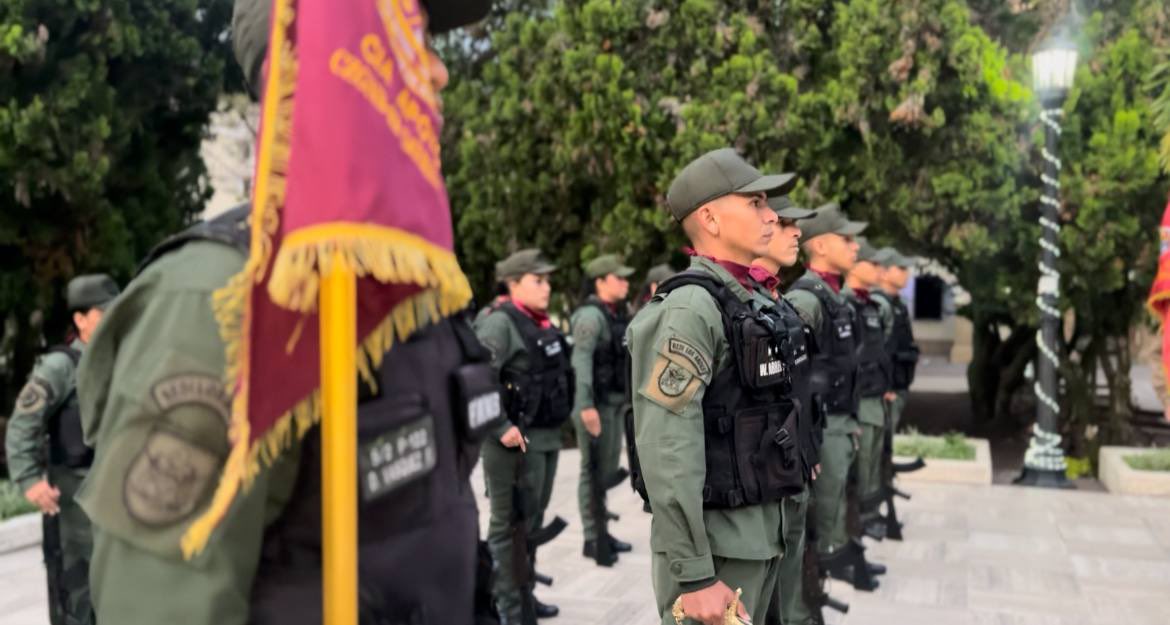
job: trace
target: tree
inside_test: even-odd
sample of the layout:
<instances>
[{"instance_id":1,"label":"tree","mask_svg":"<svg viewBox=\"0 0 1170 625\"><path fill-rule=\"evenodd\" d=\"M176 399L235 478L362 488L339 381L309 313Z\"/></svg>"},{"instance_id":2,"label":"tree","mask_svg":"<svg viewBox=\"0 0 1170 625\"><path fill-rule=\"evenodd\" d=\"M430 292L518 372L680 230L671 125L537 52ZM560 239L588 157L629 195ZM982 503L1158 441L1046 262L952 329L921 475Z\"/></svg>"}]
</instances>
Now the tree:
<instances>
[{"instance_id":1,"label":"tree","mask_svg":"<svg viewBox=\"0 0 1170 625\"><path fill-rule=\"evenodd\" d=\"M79 272L106 271L125 283L139 258L164 235L175 231L199 211L209 192L198 150L206 121L225 83L225 61L230 56L226 33L231 11L230 0L71 1L15 0L0 5L0 318L7 320L11 352L0 383L0 403L11 405L11 392L39 347L40 329L31 325L34 311L43 311L49 341L61 341L66 324L62 290L66 279Z\"/></svg>"},{"instance_id":2,"label":"tree","mask_svg":"<svg viewBox=\"0 0 1170 625\"><path fill-rule=\"evenodd\" d=\"M478 291L489 290L494 260L519 246L534 244L555 254L568 275L560 287L573 286L579 263L604 251L626 253L641 269L658 262L683 242L663 209L665 189L681 165L705 150L730 144L764 170L794 170L802 181L794 195L809 206L837 199L853 217L869 220L873 238L940 262L958 277L973 299L961 312L976 324L976 357L969 371L973 404L981 422L1019 426L1007 417L1035 352L1039 168L1039 106L1030 90L1026 54L1070 6L1068 0L1002 4L961 0L730 2L683 0L672 2L585 0L506 18L490 36L474 72L457 80L447 101L446 156L461 255ZM1136 305L1107 308L1111 300L1132 297L1150 263L1146 215L1130 218L1131 209L1164 192L1165 180L1149 169L1152 141L1150 99L1139 87L1153 66L1165 27L1165 8L1153 0L1110 2L1112 11L1093 13L1085 28L1087 62L1066 108L1065 174L1067 224L1064 305L1077 313L1067 366L1096 367L1141 311ZM1068 369L1069 387L1086 388L1083 369ZM1129 394L1121 386L1111 389L1114 406ZM1138 262L1119 266L1118 257Z\"/></svg>"},{"instance_id":3,"label":"tree","mask_svg":"<svg viewBox=\"0 0 1170 625\"><path fill-rule=\"evenodd\" d=\"M1129 331L1141 318L1158 256L1157 228L1167 193L1167 180L1160 170L1158 158L1160 135L1153 127L1153 104L1142 83L1157 63L1157 40L1170 32L1164 8L1157 3L1138 3L1128 24L1113 32L1102 13L1093 14L1083 29L1089 45L1086 62L1081 65L1065 108L1067 119L1062 139L1064 197L1062 247L1063 298L1076 314L1062 370L1067 382L1067 428L1075 451L1094 457L1096 444L1116 444L1128 438L1130 384ZM1100 415L1094 414L1094 394L1099 369L1108 387L1108 408ZM1149 20L1152 9L1164 17L1160 23Z\"/></svg>"}]
</instances>

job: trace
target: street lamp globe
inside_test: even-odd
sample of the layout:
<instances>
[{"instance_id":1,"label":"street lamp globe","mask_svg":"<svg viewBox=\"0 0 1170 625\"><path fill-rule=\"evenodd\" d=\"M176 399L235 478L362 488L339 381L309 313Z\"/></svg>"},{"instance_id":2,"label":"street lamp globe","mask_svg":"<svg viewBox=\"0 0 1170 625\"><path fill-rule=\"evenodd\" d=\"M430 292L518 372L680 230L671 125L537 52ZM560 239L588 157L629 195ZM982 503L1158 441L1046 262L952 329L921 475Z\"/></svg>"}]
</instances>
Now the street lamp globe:
<instances>
[{"instance_id":1,"label":"street lamp globe","mask_svg":"<svg viewBox=\"0 0 1170 625\"><path fill-rule=\"evenodd\" d=\"M1075 44L1066 36L1057 36L1050 39L1035 52L1032 57L1033 83L1035 91L1044 97L1053 96L1062 96L1071 88L1074 78L1078 55Z\"/></svg>"}]
</instances>

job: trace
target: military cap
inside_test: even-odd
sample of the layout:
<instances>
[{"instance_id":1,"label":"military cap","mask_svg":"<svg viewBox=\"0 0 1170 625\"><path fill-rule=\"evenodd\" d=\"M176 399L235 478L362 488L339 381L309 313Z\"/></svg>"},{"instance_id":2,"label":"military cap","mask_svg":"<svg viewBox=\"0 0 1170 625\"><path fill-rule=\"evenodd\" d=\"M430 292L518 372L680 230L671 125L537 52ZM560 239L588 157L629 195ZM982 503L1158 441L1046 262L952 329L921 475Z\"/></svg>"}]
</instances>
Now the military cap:
<instances>
[{"instance_id":1,"label":"military cap","mask_svg":"<svg viewBox=\"0 0 1170 625\"><path fill-rule=\"evenodd\" d=\"M539 249L527 248L516 252L497 263L495 268L497 279L502 280L519 277L528 274L535 274L539 275L548 274L556 270L556 266L545 259Z\"/></svg>"},{"instance_id":2,"label":"military cap","mask_svg":"<svg viewBox=\"0 0 1170 625\"><path fill-rule=\"evenodd\" d=\"M880 259L879 250L872 245L865 237L859 237L855 240L859 245L859 250L857 256L857 261L862 262L868 262L876 264L880 264Z\"/></svg>"},{"instance_id":3,"label":"military cap","mask_svg":"<svg viewBox=\"0 0 1170 625\"><path fill-rule=\"evenodd\" d=\"M913 268L913 261L909 258L903 255L893 247L887 247L880 250L877 262L886 267L899 267L905 269Z\"/></svg>"},{"instance_id":4,"label":"military cap","mask_svg":"<svg viewBox=\"0 0 1170 625\"><path fill-rule=\"evenodd\" d=\"M766 193L770 196L780 195L789 192L795 184L795 174L765 175L749 164L731 148L720 148L706 153L689 163L675 178L668 189L667 198L668 207L675 220L679 222L709 201L731 194L743 194Z\"/></svg>"},{"instance_id":5,"label":"military cap","mask_svg":"<svg viewBox=\"0 0 1170 625\"><path fill-rule=\"evenodd\" d=\"M622 259L617 255L611 254L607 254L594 259L584 266L585 275L589 278L598 278L613 274L626 279L636 271L631 267L625 266Z\"/></svg>"},{"instance_id":6,"label":"military cap","mask_svg":"<svg viewBox=\"0 0 1170 625\"><path fill-rule=\"evenodd\" d=\"M856 236L864 232L868 224L864 222L855 222L847 219L836 202L832 202L817 208L815 216L801 223L801 244L822 235L831 233L846 236Z\"/></svg>"},{"instance_id":7,"label":"military cap","mask_svg":"<svg viewBox=\"0 0 1170 625\"><path fill-rule=\"evenodd\" d=\"M782 196L774 197L768 199L768 204L780 218L796 220L801 220L810 218L816 215L815 211L796 206L786 194Z\"/></svg>"},{"instance_id":8,"label":"military cap","mask_svg":"<svg viewBox=\"0 0 1170 625\"><path fill-rule=\"evenodd\" d=\"M116 282L106 274L88 274L75 277L67 284L66 295L67 305L70 310L89 310L95 308L103 310L120 294L120 290Z\"/></svg>"},{"instance_id":9,"label":"military cap","mask_svg":"<svg viewBox=\"0 0 1170 625\"><path fill-rule=\"evenodd\" d=\"M651 283L660 284L678 272L668 264L664 263L650 267L646 277L646 282Z\"/></svg>"},{"instance_id":10,"label":"military cap","mask_svg":"<svg viewBox=\"0 0 1170 625\"><path fill-rule=\"evenodd\" d=\"M269 37L269 20L271 0L236 0L233 7L232 26L233 49L238 62L244 71L245 77L254 95L259 92L262 69ZM428 30L432 33L442 33L480 20L489 12L491 0L422 0L428 14Z\"/></svg>"}]
</instances>

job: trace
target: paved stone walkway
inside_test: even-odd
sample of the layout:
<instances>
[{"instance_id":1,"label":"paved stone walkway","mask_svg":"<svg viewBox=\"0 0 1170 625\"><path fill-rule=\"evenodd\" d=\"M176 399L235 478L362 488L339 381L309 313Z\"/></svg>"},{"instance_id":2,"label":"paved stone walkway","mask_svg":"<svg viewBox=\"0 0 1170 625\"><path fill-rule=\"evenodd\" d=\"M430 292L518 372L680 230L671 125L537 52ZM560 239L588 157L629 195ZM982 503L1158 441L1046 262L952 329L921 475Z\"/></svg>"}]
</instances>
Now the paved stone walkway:
<instances>
[{"instance_id":1,"label":"paved stone walkway","mask_svg":"<svg viewBox=\"0 0 1170 625\"><path fill-rule=\"evenodd\" d=\"M967 486L905 482L902 486L914 496L899 507L906 524L907 541L875 543L869 548L874 560L886 563L891 570L875 593L858 593L841 583L833 583L830 593L852 605L849 615L828 614L832 625L1164 625L1170 621L1170 499L1130 497L1088 492L1035 490L1008 486ZM641 512L640 500L625 486L611 492L612 507L623 516L610 531L637 546L612 569L599 569L580 555L582 540L576 502L577 452L567 450L561 456L552 509L571 523L569 529L540 552L539 570L556 578L553 587L537 589L538 597L561 606L562 615L547 625L652 625L657 622L649 578L649 516ZM44 580L38 547L0 555L0 625L46 625ZM482 479L476 474L474 483L482 492Z\"/></svg>"}]
</instances>

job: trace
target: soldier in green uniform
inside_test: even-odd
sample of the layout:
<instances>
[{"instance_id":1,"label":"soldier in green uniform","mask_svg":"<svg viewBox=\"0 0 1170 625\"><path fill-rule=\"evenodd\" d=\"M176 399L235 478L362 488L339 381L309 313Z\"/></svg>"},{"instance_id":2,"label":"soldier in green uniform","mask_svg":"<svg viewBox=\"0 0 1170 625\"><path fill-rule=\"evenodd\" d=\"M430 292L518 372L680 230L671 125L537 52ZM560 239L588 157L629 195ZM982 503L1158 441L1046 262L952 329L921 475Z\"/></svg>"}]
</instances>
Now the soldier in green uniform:
<instances>
[{"instance_id":1,"label":"soldier in green uniform","mask_svg":"<svg viewBox=\"0 0 1170 625\"><path fill-rule=\"evenodd\" d=\"M808 270L785 295L811 329L817 346L814 362L814 386L826 413L824 437L820 453L821 470L812 488L816 505L812 520L818 539L817 549L826 570L852 573L855 587L871 591L876 585L861 552L860 543L852 540L847 527L846 490L849 474L855 460L859 430L856 380L858 367L855 318L846 298L841 292L843 277L856 263L858 244L852 239L864 231L866 223L849 221L834 202L818 208L816 216L802 223L802 244Z\"/></svg>"},{"instance_id":2,"label":"soldier in green uniform","mask_svg":"<svg viewBox=\"0 0 1170 625\"><path fill-rule=\"evenodd\" d=\"M878 509L883 498L882 466L886 410L895 396L891 388L890 360L885 348L893 323L892 309L882 301L871 296L878 283L881 271L878 261L878 250L863 238L858 238L859 249L856 263L848 272L842 293L848 298L858 321L859 334L858 415L860 430L856 459L857 483L861 522L867 534L879 539L885 537L885 524L878 522Z\"/></svg>"},{"instance_id":3,"label":"soldier in green uniform","mask_svg":"<svg viewBox=\"0 0 1170 625\"><path fill-rule=\"evenodd\" d=\"M893 319L892 328L888 338L887 351L892 361L892 384L894 396L890 409L892 427L896 433L904 409L909 388L914 379L916 366L919 358L919 349L914 338L910 311L899 293L907 284L913 264L911 260L893 248L883 248L879 253L879 261L882 267L879 283L880 288L874 291L874 298L889 307Z\"/></svg>"},{"instance_id":4,"label":"soldier in green uniform","mask_svg":"<svg viewBox=\"0 0 1170 625\"><path fill-rule=\"evenodd\" d=\"M116 283L106 274L78 276L69 282L66 292L67 305L71 313L75 336L70 344L53 347L37 361L18 399L8 423L6 449L10 476L29 500L45 515L56 517L56 522L45 523L45 532L57 531L57 536L43 538L46 546L59 545L60 555L46 553L46 560L60 558L60 562L47 562L49 576L59 575L58 579L50 579L50 612L67 625L93 623L88 574L93 541L90 522L75 500L75 496L92 462L93 451L83 441L77 394L77 366L107 307L120 294Z\"/></svg>"},{"instance_id":5,"label":"soldier in green uniform","mask_svg":"<svg viewBox=\"0 0 1170 625\"><path fill-rule=\"evenodd\" d=\"M594 519L594 510L605 509L597 495L618 479L623 429L621 409L626 400L628 353L625 347L625 331L629 321L624 308L629 289L628 277L635 271L615 255L602 255L584 266L585 278L591 282L592 293L571 317L573 345L572 362L576 383L573 417L581 459L581 466L578 495L585 542L583 554L606 566L613 564L605 549L598 549L598 519ZM608 554L628 553L633 546L606 534ZM596 489L592 479L599 472L604 483ZM600 451L600 458L592 458L593 449Z\"/></svg>"},{"instance_id":6,"label":"soldier in green uniform","mask_svg":"<svg viewBox=\"0 0 1170 625\"><path fill-rule=\"evenodd\" d=\"M651 535L653 585L662 625L673 625L675 606L691 623L722 624L726 609L735 601L736 589L743 591L739 615L762 623L772 601L783 548L781 498L801 490L794 418L788 386L793 360L775 346L776 334L762 327L783 328L782 322L763 321L759 310L751 308L757 283L750 277L750 262L767 253L777 217L766 201L769 195L781 195L791 187L792 175L764 176L729 147L706 153L688 164L671 183L666 203L695 250L690 269L664 282L626 332L631 359L635 441L647 496L653 511Z\"/></svg>"},{"instance_id":7,"label":"soldier in green uniform","mask_svg":"<svg viewBox=\"0 0 1170 625\"><path fill-rule=\"evenodd\" d=\"M96 448L94 463L77 499L95 526L90 581L98 623L124 625L319 625L322 613L320 439L316 425L254 477L251 487L238 495L200 554L187 561L180 550L180 537L209 504L229 448L229 401L223 385L226 349L212 306L213 294L244 268L250 240L247 205L171 237L152 251L129 286L107 312L78 370L78 397L86 437ZM367 450L390 437L427 431L412 440L426 460L404 468L377 493L364 493L358 514L359 613L362 623L419 622L473 625L478 518L469 476L478 455L478 439L499 421L480 411L500 395L489 355L464 320L452 318L430 324L389 350L375 375L379 388L359 385L358 450ZM249 83L258 84L268 33L268 1L242 0L237 3L231 32ZM428 1L430 31L438 32L481 19L488 3ZM444 87L447 72L433 52L425 55L436 92ZM278 367L318 366L291 362L265 364Z\"/></svg>"},{"instance_id":8,"label":"soldier in green uniform","mask_svg":"<svg viewBox=\"0 0 1170 625\"><path fill-rule=\"evenodd\" d=\"M805 384L801 391L805 393L799 427L802 463L805 468L805 486L800 493L783 499L785 554L781 561L775 596L767 620L767 624L806 625L814 617L803 599L802 576L802 559L806 546L806 521L809 499L808 486L815 478L819 462L820 417L815 401L811 396L811 384ZM798 261L801 232L800 221L816 216L814 211L795 206L787 197L771 198L768 203L777 214L775 233L766 253L753 263L775 277L756 293L772 299L777 305L786 307L798 314L779 292L779 274L783 268L794 266Z\"/></svg>"},{"instance_id":9,"label":"soldier in green uniform","mask_svg":"<svg viewBox=\"0 0 1170 625\"><path fill-rule=\"evenodd\" d=\"M524 249L499 262L496 272L508 288L510 298L475 323L477 337L492 352L492 362L505 389L505 410L509 419L490 435L481 450L491 512L487 541L497 566L493 593L502 621L519 623L525 617L525 601L531 601L536 618L556 617L558 607L541 603L531 596L531 584L516 583L519 571L534 564L514 561L513 524L518 522L517 509L527 522L527 533L537 532L542 526L544 513L550 501L561 445L561 425L569 419L573 404L572 370L566 338L551 322L547 313L551 290L549 275L557 268L534 249Z\"/></svg>"}]
</instances>

